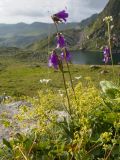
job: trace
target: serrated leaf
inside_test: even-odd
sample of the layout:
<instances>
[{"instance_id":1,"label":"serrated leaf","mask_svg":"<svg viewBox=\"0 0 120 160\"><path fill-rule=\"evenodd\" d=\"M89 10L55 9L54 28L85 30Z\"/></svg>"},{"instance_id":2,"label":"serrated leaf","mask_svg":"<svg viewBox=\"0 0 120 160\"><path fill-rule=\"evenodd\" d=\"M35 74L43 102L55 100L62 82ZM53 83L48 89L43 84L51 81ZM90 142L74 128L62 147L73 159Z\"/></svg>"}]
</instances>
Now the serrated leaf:
<instances>
[{"instance_id":1,"label":"serrated leaf","mask_svg":"<svg viewBox=\"0 0 120 160\"><path fill-rule=\"evenodd\" d=\"M3 140L3 144L5 144L8 148L12 150L12 146L9 141L7 141L4 137Z\"/></svg>"},{"instance_id":2,"label":"serrated leaf","mask_svg":"<svg viewBox=\"0 0 120 160\"><path fill-rule=\"evenodd\" d=\"M110 98L115 99L117 94L120 94L120 90L118 86L116 86L113 82L107 81L101 81L100 84L101 87L103 92Z\"/></svg>"}]
</instances>

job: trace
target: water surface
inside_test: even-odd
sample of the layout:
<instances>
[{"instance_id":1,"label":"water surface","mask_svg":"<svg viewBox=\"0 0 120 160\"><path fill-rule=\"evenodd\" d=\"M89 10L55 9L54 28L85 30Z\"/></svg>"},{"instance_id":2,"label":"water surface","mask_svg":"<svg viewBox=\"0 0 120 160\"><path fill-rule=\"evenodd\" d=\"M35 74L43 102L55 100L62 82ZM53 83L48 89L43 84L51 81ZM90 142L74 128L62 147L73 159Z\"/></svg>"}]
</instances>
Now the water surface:
<instances>
[{"instance_id":1,"label":"water surface","mask_svg":"<svg viewBox=\"0 0 120 160\"><path fill-rule=\"evenodd\" d=\"M103 59L103 53L97 52L87 52L79 51L75 51L73 52L72 53L72 63L75 64L82 64L97 65L102 65L104 64ZM113 57L114 64L116 64L120 63L120 53L115 54L114 52ZM108 63L111 64L111 63L112 62Z\"/></svg>"}]
</instances>

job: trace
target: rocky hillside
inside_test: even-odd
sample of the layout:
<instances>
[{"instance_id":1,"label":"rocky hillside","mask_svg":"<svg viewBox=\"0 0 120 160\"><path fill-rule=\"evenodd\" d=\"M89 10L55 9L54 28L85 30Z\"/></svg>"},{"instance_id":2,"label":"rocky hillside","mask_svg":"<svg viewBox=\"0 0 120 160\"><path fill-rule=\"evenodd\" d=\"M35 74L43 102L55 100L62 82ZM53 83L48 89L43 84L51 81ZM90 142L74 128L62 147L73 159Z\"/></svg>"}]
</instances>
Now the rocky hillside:
<instances>
[{"instance_id":1,"label":"rocky hillside","mask_svg":"<svg viewBox=\"0 0 120 160\"><path fill-rule=\"evenodd\" d=\"M40 51L42 50L43 52L43 50L46 51L47 51L49 47L49 49L55 48L56 44L56 34L51 35L50 37L46 37L45 39L35 42L37 43L33 43L33 44L28 46L27 48L32 50L37 51L37 50ZM70 29L72 30L68 30L62 31L62 32L65 38L68 43L68 46L72 49L74 49L78 44L81 31L82 30L76 29Z\"/></svg>"},{"instance_id":2,"label":"rocky hillside","mask_svg":"<svg viewBox=\"0 0 120 160\"><path fill-rule=\"evenodd\" d=\"M47 23L35 22L31 24L22 23L12 24L0 24L0 47L16 47L23 48L43 39L49 35L50 33L51 35L54 34L56 32L56 28L55 28L54 24ZM87 26L93 21L97 18L97 14L94 14L94 15L86 19L79 23L74 23L60 24L59 26L59 30L68 30L72 29L74 30L78 29L78 30Z\"/></svg>"},{"instance_id":3,"label":"rocky hillside","mask_svg":"<svg viewBox=\"0 0 120 160\"><path fill-rule=\"evenodd\" d=\"M114 37L117 39L118 43L119 43L120 43L120 0L109 0L108 4L106 6L103 11L99 14L97 20L96 20L86 28L83 32L85 36L84 35L84 39L81 40L82 44L81 42L80 47L84 48L85 49L92 50L97 49L97 50L101 48L102 46L106 44L107 38L107 27L105 23L103 22L103 18L107 16L112 16L113 18L113 23L112 21L111 26L113 26L113 29L111 30L112 36L111 38Z\"/></svg>"},{"instance_id":4,"label":"rocky hillside","mask_svg":"<svg viewBox=\"0 0 120 160\"><path fill-rule=\"evenodd\" d=\"M108 40L107 33L107 26L103 20L106 16L111 16L113 17L113 21L111 24L111 40L115 39L116 41L112 46L115 50L120 48L120 0L109 0L108 4L105 7L102 12L98 15L94 15L91 17L83 21L74 29L66 30L63 32L68 43L70 48L73 49L95 50L100 50L105 45L107 45L107 38ZM36 42L29 46L30 48L31 49L36 50L40 50L47 49L48 45L48 40L46 37L46 39L39 41ZM49 47L52 48L55 43L55 35L52 35L49 40Z\"/></svg>"},{"instance_id":5,"label":"rocky hillside","mask_svg":"<svg viewBox=\"0 0 120 160\"><path fill-rule=\"evenodd\" d=\"M0 24L0 46L5 47L16 47L23 48L35 42L44 38L51 32L52 35L55 31L55 28L53 24L37 22L35 22L31 24L22 23L14 24ZM78 24L80 23L69 23L67 24L61 24L60 26L60 30L63 30L75 28L80 25Z\"/></svg>"},{"instance_id":6,"label":"rocky hillside","mask_svg":"<svg viewBox=\"0 0 120 160\"><path fill-rule=\"evenodd\" d=\"M65 29L64 27L64 31L61 27L61 23L59 26L59 29L64 35L69 47L71 48L69 49L77 49L79 46L81 40L84 36L83 32L82 32L84 28L85 27L89 26L92 23L97 19L98 15L99 14L95 14L90 17L84 20L79 23L75 24L77 25L74 24L74 28L69 29L67 28ZM27 47L28 49L35 50L48 50L48 46L51 50L51 48L55 47L55 42L56 44L55 40L56 34L54 33L53 35L52 32L49 36L41 40L39 40L32 44ZM56 28L53 27L55 30L56 33ZM67 25L66 23L65 25ZM69 23L68 24L69 26Z\"/></svg>"}]
</instances>

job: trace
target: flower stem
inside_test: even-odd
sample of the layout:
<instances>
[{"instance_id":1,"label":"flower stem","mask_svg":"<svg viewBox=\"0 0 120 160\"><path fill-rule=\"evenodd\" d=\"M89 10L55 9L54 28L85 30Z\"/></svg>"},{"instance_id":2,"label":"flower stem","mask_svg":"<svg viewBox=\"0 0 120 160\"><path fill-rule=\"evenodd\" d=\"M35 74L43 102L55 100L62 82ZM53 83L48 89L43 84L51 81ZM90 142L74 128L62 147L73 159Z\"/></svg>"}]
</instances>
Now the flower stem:
<instances>
[{"instance_id":1,"label":"flower stem","mask_svg":"<svg viewBox=\"0 0 120 160\"><path fill-rule=\"evenodd\" d=\"M19 146L18 148L25 160L29 160L25 155Z\"/></svg>"},{"instance_id":2,"label":"flower stem","mask_svg":"<svg viewBox=\"0 0 120 160\"><path fill-rule=\"evenodd\" d=\"M70 79L71 85L73 92L76 103L76 105L77 103L78 105L77 100L74 88L72 80L72 78L70 70L69 65L66 58L66 49L64 47L63 53L64 51L65 60L67 67Z\"/></svg>"},{"instance_id":3,"label":"flower stem","mask_svg":"<svg viewBox=\"0 0 120 160\"><path fill-rule=\"evenodd\" d=\"M110 156L115 146L115 143L112 148L109 152L106 158L104 158L104 160L108 160L108 159Z\"/></svg>"},{"instance_id":4,"label":"flower stem","mask_svg":"<svg viewBox=\"0 0 120 160\"><path fill-rule=\"evenodd\" d=\"M69 65L67 61L68 60L65 60L66 62L69 75L70 79L71 85L74 95L76 102L77 100L74 88L72 80L72 78L70 70Z\"/></svg>"},{"instance_id":5,"label":"flower stem","mask_svg":"<svg viewBox=\"0 0 120 160\"><path fill-rule=\"evenodd\" d=\"M77 100L74 88L72 80L72 77L70 71L69 65L66 59L66 56L65 57L65 62L66 62L69 75L72 89L73 91L76 102L77 102ZM58 27L56 23L54 21L54 23L56 27L57 33L59 33ZM66 51L64 48L63 53L64 51L64 55L66 55Z\"/></svg>"},{"instance_id":6,"label":"flower stem","mask_svg":"<svg viewBox=\"0 0 120 160\"><path fill-rule=\"evenodd\" d=\"M108 160L116 144L117 143L114 143L111 149L108 154L104 159L104 160ZM117 133L115 131L114 141L116 139Z\"/></svg>"},{"instance_id":7,"label":"flower stem","mask_svg":"<svg viewBox=\"0 0 120 160\"><path fill-rule=\"evenodd\" d=\"M36 140L37 138L36 133L35 131L35 135L34 140L29 150L28 155L29 156L32 150Z\"/></svg>"},{"instance_id":8,"label":"flower stem","mask_svg":"<svg viewBox=\"0 0 120 160\"><path fill-rule=\"evenodd\" d=\"M54 23L56 27L57 33L59 32L57 24L54 22Z\"/></svg>"},{"instance_id":9,"label":"flower stem","mask_svg":"<svg viewBox=\"0 0 120 160\"><path fill-rule=\"evenodd\" d=\"M70 101L67 89L65 77L63 69L63 65L62 60L61 63L61 67L62 69L61 69L63 80L66 93L68 103L69 111L70 117L72 112L71 111ZM56 23L54 21L54 23L56 27L57 33L59 33L58 27ZM68 72L70 72L69 70ZM69 66L68 65L68 67L69 67Z\"/></svg>"},{"instance_id":10,"label":"flower stem","mask_svg":"<svg viewBox=\"0 0 120 160\"><path fill-rule=\"evenodd\" d=\"M86 153L88 154L97 148L101 146L101 144L96 144L98 145L93 145L93 147Z\"/></svg>"},{"instance_id":11,"label":"flower stem","mask_svg":"<svg viewBox=\"0 0 120 160\"><path fill-rule=\"evenodd\" d=\"M70 101L67 89L65 77L63 69L63 64L61 60L61 70L64 84L66 94L68 103L69 111L70 117L71 115L72 111L71 113ZM67 62L67 64L68 72L70 76L70 79L73 91L74 91L74 95L75 95L74 86L73 88L72 78L70 72L69 66ZM58 35L59 31L57 24L54 22L57 32Z\"/></svg>"},{"instance_id":12,"label":"flower stem","mask_svg":"<svg viewBox=\"0 0 120 160\"><path fill-rule=\"evenodd\" d=\"M64 72L65 71L61 70L64 84L64 86L66 93L68 103L69 109L69 113L71 116L71 110L69 97L67 89L65 77ZM61 63L62 63L62 62L61 61ZM62 65L63 67L63 64Z\"/></svg>"}]
</instances>

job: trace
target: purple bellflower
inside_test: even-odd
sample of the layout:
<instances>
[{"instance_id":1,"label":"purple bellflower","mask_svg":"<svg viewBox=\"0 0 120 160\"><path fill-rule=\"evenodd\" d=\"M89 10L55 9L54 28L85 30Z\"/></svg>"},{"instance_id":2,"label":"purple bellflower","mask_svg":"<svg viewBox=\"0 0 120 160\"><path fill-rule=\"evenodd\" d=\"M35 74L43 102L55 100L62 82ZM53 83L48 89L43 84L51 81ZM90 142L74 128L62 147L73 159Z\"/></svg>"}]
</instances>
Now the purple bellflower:
<instances>
[{"instance_id":1,"label":"purple bellflower","mask_svg":"<svg viewBox=\"0 0 120 160\"><path fill-rule=\"evenodd\" d=\"M105 63L106 65L110 60L110 48L109 50L108 46L106 46L103 51L104 59L103 60Z\"/></svg>"},{"instance_id":2,"label":"purple bellflower","mask_svg":"<svg viewBox=\"0 0 120 160\"><path fill-rule=\"evenodd\" d=\"M60 22L64 22L62 21L66 22L68 20L66 20L68 17L68 12L67 14L65 10L63 10L57 13L52 16L53 21L58 24Z\"/></svg>"},{"instance_id":3,"label":"purple bellflower","mask_svg":"<svg viewBox=\"0 0 120 160\"><path fill-rule=\"evenodd\" d=\"M53 50L50 56L49 55L49 59L48 66L51 67L53 66L55 70L56 68L56 71L59 67L59 60L58 56L54 50Z\"/></svg>"},{"instance_id":4,"label":"purple bellflower","mask_svg":"<svg viewBox=\"0 0 120 160\"><path fill-rule=\"evenodd\" d=\"M66 43L63 35L61 34L63 33L58 33L57 36L57 48L62 48L66 46Z\"/></svg>"},{"instance_id":5,"label":"purple bellflower","mask_svg":"<svg viewBox=\"0 0 120 160\"><path fill-rule=\"evenodd\" d=\"M61 54L61 59L67 61L67 62L71 62L71 55L69 51L65 48L63 52Z\"/></svg>"}]
</instances>

